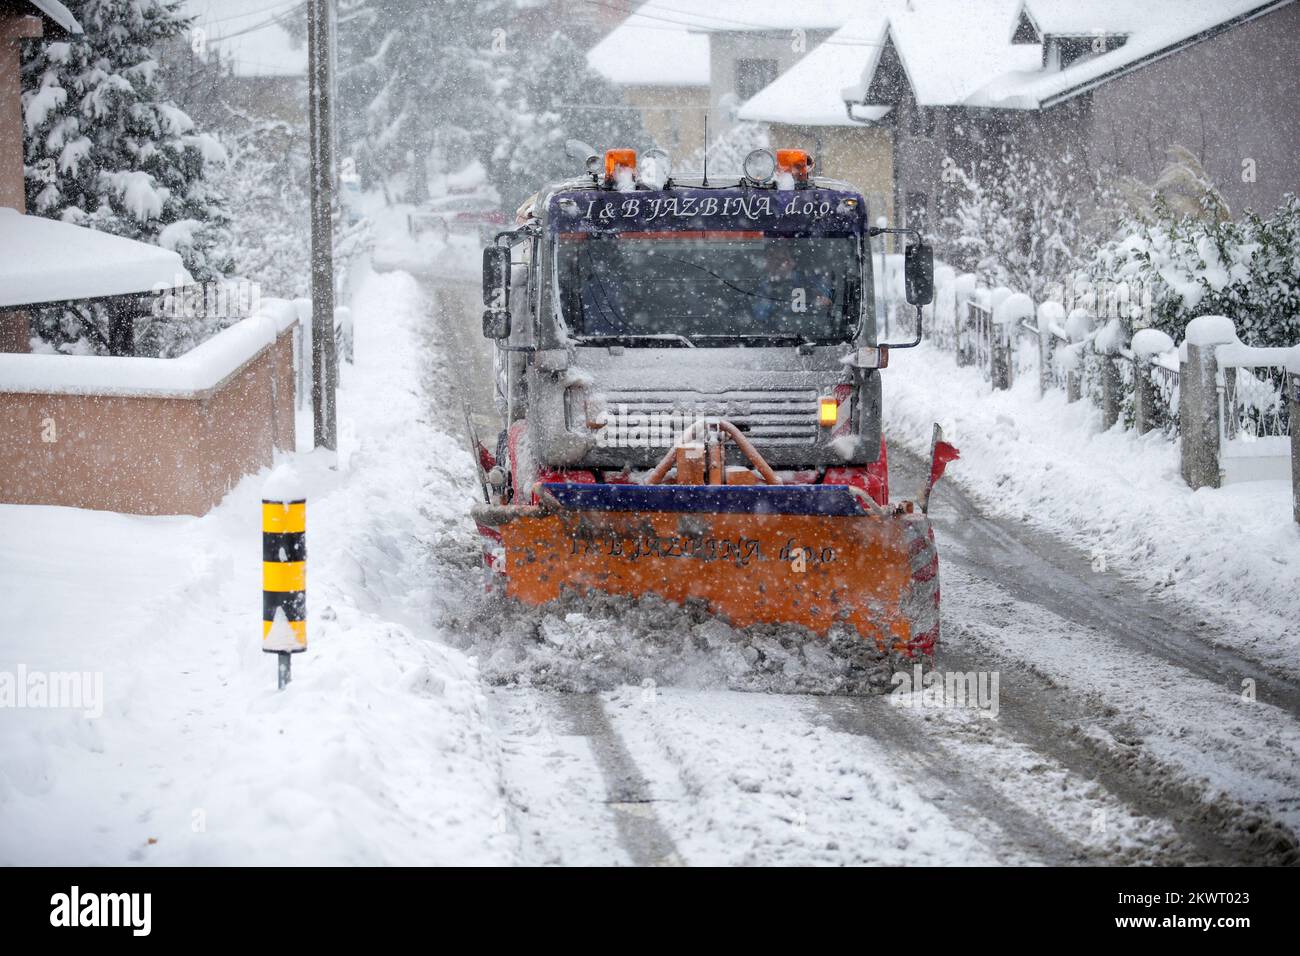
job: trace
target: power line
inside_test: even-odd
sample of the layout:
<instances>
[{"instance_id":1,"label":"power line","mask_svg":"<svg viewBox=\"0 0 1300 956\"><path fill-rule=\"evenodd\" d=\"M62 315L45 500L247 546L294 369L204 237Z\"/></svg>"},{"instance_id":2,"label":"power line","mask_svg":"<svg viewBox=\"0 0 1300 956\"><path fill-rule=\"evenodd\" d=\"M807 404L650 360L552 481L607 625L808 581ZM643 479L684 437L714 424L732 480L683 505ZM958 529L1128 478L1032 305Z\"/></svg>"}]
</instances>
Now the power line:
<instances>
[{"instance_id":1,"label":"power line","mask_svg":"<svg viewBox=\"0 0 1300 956\"><path fill-rule=\"evenodd\" d=\"M691 20L682 20L646 12L646 8L653 7L653 3L646 3L636 8L631 8L604 0L582 0L586 3L611 9L629 16L674 25L670 26L657 26L647 23L637 23L631 24L639 29L656 30L675 33L688 32L690 28L726 32L725 27L728 23L760 30L781 32L807 28L787 27L719 17L711 24L703 21L707 15L698 15L699 19ZM883 46L883 42L875 38L842 37L837 39L833 35L815 46L825 45L869 48Z\"/></svg>"},{"instance_id":2,"label":"power line","mask_svg":"<svg viewBox=\"0 0 1300 956\"><path fill-rule=\"evenodd\" d=\"M279 1L263 8L252 10L247 10L241 13L227 16L199 21L196 15L194 26L205 29L214 24L232 21L260 15L282 7L290 7L294 5L301 5L302 0L277 0Z\"/></svg>"}]
</instances>

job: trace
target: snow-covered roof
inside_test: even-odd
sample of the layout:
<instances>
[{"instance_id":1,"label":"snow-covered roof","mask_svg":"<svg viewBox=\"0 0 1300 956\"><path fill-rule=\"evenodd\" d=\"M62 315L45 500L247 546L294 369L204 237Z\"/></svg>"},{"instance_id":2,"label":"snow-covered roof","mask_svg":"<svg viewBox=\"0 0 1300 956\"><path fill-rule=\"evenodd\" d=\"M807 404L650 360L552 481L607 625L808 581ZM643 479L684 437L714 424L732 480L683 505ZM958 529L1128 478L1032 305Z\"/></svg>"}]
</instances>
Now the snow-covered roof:
<instances>
[{"instance_id":1,"label":"snow-covered roof","mask_svg":"<svg viewBox=\"0 0 1300 956\"><path fill-rule=\"evenodd\" d=\"M237 76L306 76L307 44L291 34L286 26L297 20L305 23L306 7L304 0L185 0L181 13L194 18L192 30L203 30L202 41L208 55L219 54Z\"/></svg>"},{"instance_id":2,"label":"snow-covered roof","mask_svg":"<svg viewBox=\"0 0 1300 956\"><path fill-rule=\"evenodd\" d=\"M28 2L64 31L69 34L77 35L82 34L83 30L79 23L67 8L58 0L28 0Z\"/></svg>"},{"instance_id":3,"label":"snow-covered roof","mask_svg":"<svg viewBox=\"0 0 1300 956\"><path fill-rule=\"evenodd\" d=\"M1010 40L1023 0L863 0L856 15L775 81L744 104L738 114L744 119L812 125L856 125L847 117L845 101L861 103L886 46L893 44L919 103L926 105L959 103L996 77L1011 69L1034 69L1041 64L1041 49L1033 45L1011 45ZM878 119L887 112L883 103L854 110L858 120Z\"/></svg>"},{"instance_id":4,"label":"snow-covered roof","mask_svg":"<svg viewBox=\"0 0 1300 956\"><path fill-rule=\"evenodd\" d=\"M1029 0L1024 4L1045 36L1126 35L1126 42L1113 50L1078 61L1061 70L1048 72L1040 69L1008 74L992 81L966 104L1032 109L1048 105L1130 71L1156 56L1165 55L1198 38L1236 20L1254 17L1286 5L1293 0L1141 0L1090 0L1085 4L1074 0Z\"/></svg>"},{"instance_id":5,"label":"snow-covered roof","mask_svg":"<svg viewBox=\"0 0 1300 956\"><path fill-rule=\"evenodd\" d=\"M738 114L740 119L807 126L850 125L846 115L846 100L860 100L865 70L875 59L885 24L884 3L877 3L878 10L853 18L825 41L814 48L782 76L743 104ZM888 111L877 109L877 117Z\"/></svg>"},{"instance_id":6,"label":"snow-covered roof","mask_svg":"<svg viewBox=\"0 0 1300 956\"><path fill-rule=\"evenodd\" d=\"M903 65L918 104L924 106L964 104L995 77L1010 71L1027 71L1041 68L1042 52L1037 45L1011 44L1010 40L1021 5L1020 0L987 0L974 4L960 0L932 0L924 4L912 4L911 9L890 13L889 35Z\"/></svg>"},{"instance_id":7,"label":"snow-covered roof","mask_svg":"<svg viewBox=\"0 0 1300 956\"><path fill-rule=\"evenodd\" d=\"M615 84L626 86L666 86L693 87L708 86L710 82L709 41L707 36L690 32L685 24L666 21L655 16L644 15L637 10L588 52L587 61L590 68Z\"/></svg>"},{"instance_id":8,"label":"snow-covered roof","mask_svg":"<svg viewBox=\"0 0 1300 956\"><path fill-rule=\"evenodd\" d=\"M1292 0L1062 0L861 0L855 16L779 78L741 107L740 118L768 122L801 122L807 125L852 125L843 108L846 100L863 104L885 48L892 44L919 105L1038 109L1085 90L1232 21L1280 7ZM1023 14L1046 36L1124 35L1125 43L1103 54L1084 57L1061 69L1044 69L1041 45L1011 42ZM883 104L871 104L854 111L863 120L880 114Z\"/></svg>"},{"instance_id":9,"label":"snow-covered roof","mask_svg":"<svg viewBox=\"0 0 1300 956\"><path fill-rule=\"evenodd\" d=\"M0 308L145 292L193 282L175 251L47 218L21 214L10 208L0 207Z\"/></svg>"},{"instance_id":10,"label":"snow-covered roof","mask_svg":"<svg viewBox=\"0 0 1300 956\"><path fill-rule=\"evenodd\" d=\"M792 2L788 0L711 0L706 4L695 0L647 0L588 53L588 64L604 77L619 85L706 86L710 83L708 35L712 33L838 29L862 6L862 0L819 0L815 2Z\"/></svg>"}]
</instances>

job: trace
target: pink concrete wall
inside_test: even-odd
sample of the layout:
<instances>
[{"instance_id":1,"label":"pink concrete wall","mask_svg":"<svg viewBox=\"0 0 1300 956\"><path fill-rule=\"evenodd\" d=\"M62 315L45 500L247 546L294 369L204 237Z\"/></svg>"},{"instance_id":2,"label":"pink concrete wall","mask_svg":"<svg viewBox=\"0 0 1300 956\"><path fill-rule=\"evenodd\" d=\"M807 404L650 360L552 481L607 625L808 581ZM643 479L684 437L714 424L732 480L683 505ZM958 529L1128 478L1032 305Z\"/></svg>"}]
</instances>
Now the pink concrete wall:
<instances>
[{"instance_id":1,"label":"pink concrete wall","mask_svg":"<svg viewBox=\"0 0 1300 956\"><path fill-rule=\"evenodd\" d=\"M0 392L0 503L60 505L147 515L181 514L200 515L211 509L243 476L272 464L273 449L292 450L295 443L292 326L224 382L209 391L189 397L146 397Z\"/></svg>"}]
</instances>

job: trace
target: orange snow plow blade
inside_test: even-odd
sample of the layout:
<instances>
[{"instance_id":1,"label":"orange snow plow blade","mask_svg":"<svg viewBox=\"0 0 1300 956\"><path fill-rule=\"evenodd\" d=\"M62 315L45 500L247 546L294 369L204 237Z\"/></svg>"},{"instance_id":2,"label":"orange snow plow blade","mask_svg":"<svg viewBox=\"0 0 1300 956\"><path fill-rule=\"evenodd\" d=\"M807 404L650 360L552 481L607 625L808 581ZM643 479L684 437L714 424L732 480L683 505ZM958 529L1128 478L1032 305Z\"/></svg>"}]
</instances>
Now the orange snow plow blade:
<instances>
[{"instance_id":1,"label":"orange snow plow blade","mask_svg":"<svg viewBox=\"0 0 1300 956\"><path fill-rule=\"evenodd\" d=\"M545 484L541 506L522 508L481 506L475 517L501 532L508 595L533 606L558 599L566 588L581 593L591 590L633 597L655 594L677 604L697 599L738 628L762 623L800 625L822 636L836 623L846 624L884 651L931 654L938 634L938 562L926 516L862 505L862 496L843 486L671 486Z\"/></svg>"}]
</instances>

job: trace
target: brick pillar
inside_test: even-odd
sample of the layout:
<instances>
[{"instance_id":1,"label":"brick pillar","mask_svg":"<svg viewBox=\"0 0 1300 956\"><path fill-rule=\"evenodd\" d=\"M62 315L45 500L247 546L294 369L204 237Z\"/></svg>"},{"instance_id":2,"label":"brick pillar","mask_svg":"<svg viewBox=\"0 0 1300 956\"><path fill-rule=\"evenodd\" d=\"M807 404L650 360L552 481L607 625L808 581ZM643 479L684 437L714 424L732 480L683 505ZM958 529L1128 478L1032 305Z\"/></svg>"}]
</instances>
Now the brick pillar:
<instances>
[{"instance_id":1,"label":"brick pillar","mask_svg":"<svg viewBox=\"0 0 1300 956\"><path fill-rule=\"evenodd\" d=\"M40 37L43 31L39 17L0 10L0 204L25 213L25 194L23 160L23 125L21 99L20 44L22 40Z\"/></svg>"}]
</instances>

